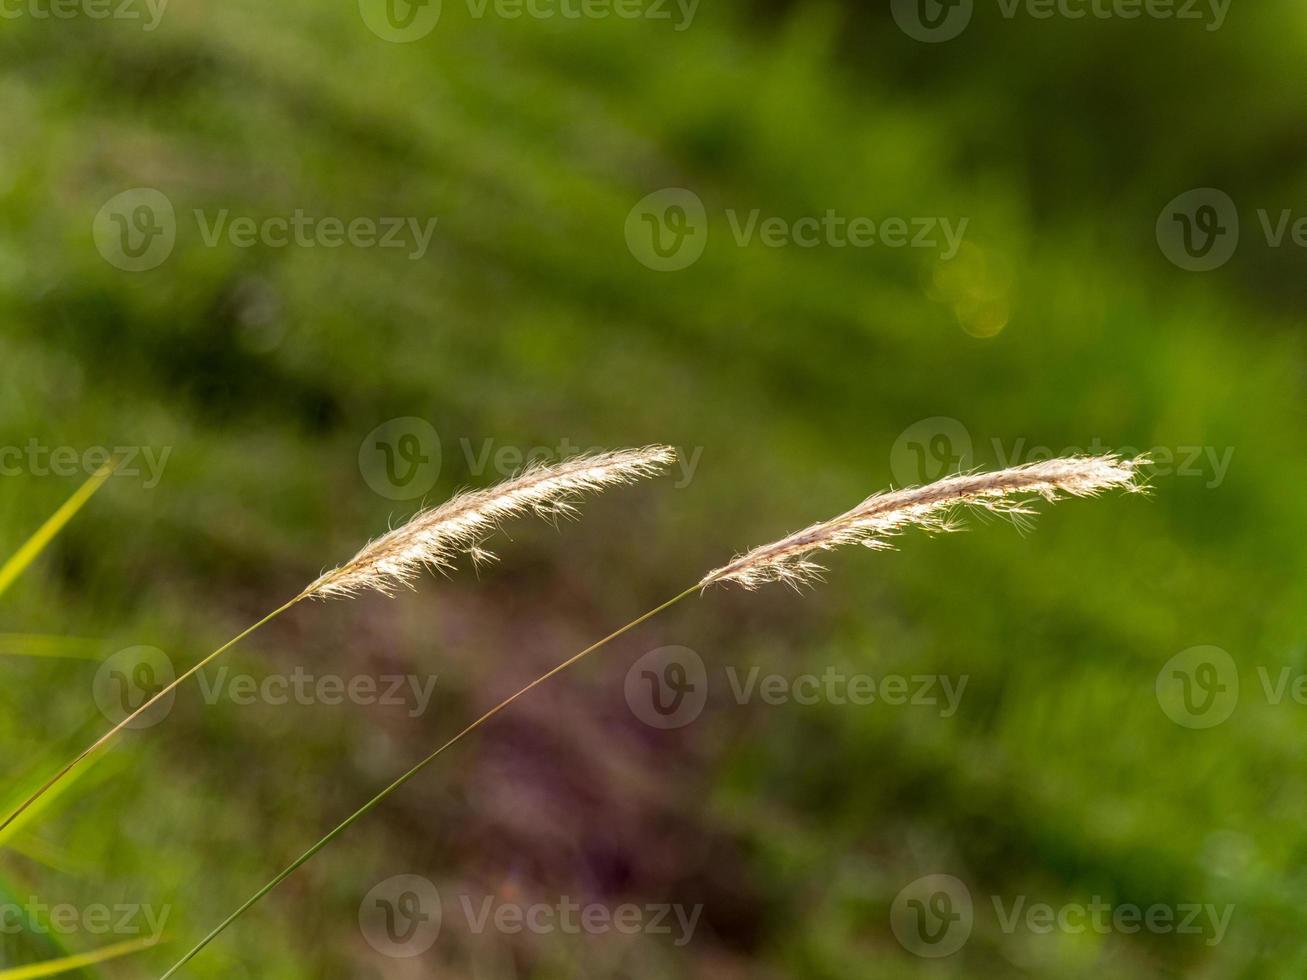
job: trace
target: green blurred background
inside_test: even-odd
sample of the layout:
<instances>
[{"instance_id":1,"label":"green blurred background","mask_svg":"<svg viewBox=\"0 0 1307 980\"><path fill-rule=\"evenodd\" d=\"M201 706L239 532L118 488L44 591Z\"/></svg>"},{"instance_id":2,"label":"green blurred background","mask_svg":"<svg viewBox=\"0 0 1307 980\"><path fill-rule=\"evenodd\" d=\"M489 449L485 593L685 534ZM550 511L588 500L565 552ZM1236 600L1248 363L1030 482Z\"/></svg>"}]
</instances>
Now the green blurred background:
<instances>
[{"instance_id":1,"label":"green blurred background","mask_svg":"<svg viewBox=\"0 0 1307 980\"><path fill-rule=\"evenodd\" d=\"M152 977L354 806L498 699L744 549L846 508L876 489L1076 448L1154 450L1153 493L1047 507L1031 534L993 520L944 538L906 537L897 553L832 555L827 583L807 593L715 591L678 607L513 709L397 795L223 936L184 975L198 977L1300 977L1307 968L1307 714L1291 684L1306 668L1303 248L1268 243L1258 213L1307 208L1301 56L1307 13L1295 0L1234 3L1220 19L1039 16L980 0L956 35L930 44L910 35L912 6L725 0L658 18L529 16L447 0L437 25L403 43L384 37L378 4L175 0L159 16L40 18L41 0L22 0L0 20L0 446L15 447L0 483L0 554L10 554L85 476L32 463L28 448L147 447L163 472L116 476L1 601L3 788L12 800L108 724L95 705L102 660L141 645L190 665L422 503L505 476L518 452L670 442L694 465L589 502L578 524L515 523L496 543L499 564L421 583L416 593L298 607L232 653L233 673L438 677L430 706L212 703L191 683L162 723L128 736L0 851L0 899L166 909L166 945L83 975ZM475 932L461 911L465 899L703 905L691 942L655 935ZM966 685L959 706L738 703L728 676L941 676ZM213 221L294 215L438 220L427 250L205 242ZM732 226L769 217L965 218L961 248L740 243ZM374 947L358 911L373 888L402 873L429 878L444 898L440 938L421 956L399 960ZM707 706L691 723L666 731L642 723L627 694L627 669L649 650L687 646L707 665ZM1014 905L1087 906L1234 906L1224 933L1004 927ZM1238 208L1240 247L1218 268L1192 272L1159 232L1192 188L1219 190ZM972 899L972 931L949 957L919 956L899 935L914 881L953 875ZM172 250L139 272L103 228L137 230L142 187L174 208ZM132 937L25 929L0 936L0 966L14 967ZM669 272L641 242L660 218L703 256ZM1176 708L1172 657L1180 662L1217 699L1215 717ZM389 438L400 462L426 458L418 483L389 481L377 444Z\"/></svg>"}]
</instances>

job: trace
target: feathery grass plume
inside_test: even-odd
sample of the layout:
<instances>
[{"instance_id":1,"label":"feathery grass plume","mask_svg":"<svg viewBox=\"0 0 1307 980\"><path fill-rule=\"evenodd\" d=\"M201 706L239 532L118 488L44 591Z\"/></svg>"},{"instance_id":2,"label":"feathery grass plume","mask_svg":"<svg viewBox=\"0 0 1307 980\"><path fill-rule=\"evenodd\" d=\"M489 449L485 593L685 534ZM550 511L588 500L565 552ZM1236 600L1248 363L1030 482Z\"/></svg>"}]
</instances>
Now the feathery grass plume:
<instances>
[{"instance_id":1,"label":"feathery grass plume","mask_svg":"<svg viewBox=\"0 0 1307 980\"><path fill-rule=\"evenodd\" d=\"M1114 455L1055 458L997 471L960 474L923 486L874 494L849 511L753 550L708 573L699 584L704 587L719 583L734 583L751 590L770 582L783 582L796 587L818 580L824 569L810 559L815 553L858 544L877 551L892 548L892 537L912 527L935 533L957 530L956 512L969 507L1017 519L1036 514L1030 504L1039 497L1050 502L1065 497L1089 497L1110 489L1141 490L1136 469L1148 460L1143 457L1128 460Z\"/></svg>"},{"instance_id":2,"label":"feathery grass plume","mask_svg":"<svg viewBox=\"0 0 1307 980\"><path fill-rule=\"evenodd\" d=\"M811 580L821 569L808 559L815 552L855 543L874 548L888 548L887 539L900 531L914 526L933 531L951 530L950 514L965 505L1017 518L1034 513L1029 506L1034 499L1054 500L1067 496L1092 496L1108 489L1142 490L1135 469L1148 461L1143 456L1129 461L1114 455L1054 459L989 473L960 474L922 487L876 494L849 512L751 552L706 575L702 580L571 657L502 701L458 732L340 823L231 913L161 977L168 980L265 896L444 753L521 698L617 638L715 582L735 582L751 589L771 580L798 583Z\"/></svg>"},{"instance_id":3,"label":"feathery grass plume","mask_svg":"<svg viewBox=\"0 0 1307 980\"><path fill-rule=\"evenodd\" d=\"M295 597L215 650L141 705L46 781L0 822L0 834L75 768L196 673L245 638L304 599L319 597L348 597L368 589L391 595L400 586L409 585L424 567L447 571L461 552L479 561L492 557L481 544L506 519L529 512L551 518L574 516L580 496L661 473L675 458L675 450L658 445L642 448L576 456L553 466L534 464L517 476L486 489L460 493L443 505L418 512L413 518L364 547L351 561L321 576Z\"/></svg>"},{"instance_id":4,"label":"feathery grass plume","mask_svg":"<svg viewBox=\"0 0 1307 980\"><path fill-rule=\"evenodd\" d=\"M304 591L307 597L349 597L369 589L390 595L403 586L409 586L424 568L446 572L461 552L478 562L495 559L493 554L483 548L481 543L507 519L530 512L545 519L576 516L576 503L580 496L658 474L676 459L675 451L666 446L655 446L575 457L555 466L533 463L516 477L488 489L460 492L442 505L419 512L401 526L369 543L352 560L322 575Z\"/></svg>"}]
</instances>

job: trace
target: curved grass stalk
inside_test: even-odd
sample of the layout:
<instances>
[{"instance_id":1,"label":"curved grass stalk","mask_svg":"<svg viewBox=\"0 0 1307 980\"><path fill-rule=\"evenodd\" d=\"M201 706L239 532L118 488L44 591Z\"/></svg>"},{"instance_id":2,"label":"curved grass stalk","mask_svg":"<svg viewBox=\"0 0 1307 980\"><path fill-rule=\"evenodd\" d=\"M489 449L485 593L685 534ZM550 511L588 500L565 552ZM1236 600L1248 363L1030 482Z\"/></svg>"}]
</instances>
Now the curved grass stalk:
<instances>
[{"instance_id":1,"label":"curved grass stalk","mask_svg":"<svg viewBox=\"0 0 1307 980\"><path fill-rule=\"evenodd\" d=\"M459 555L470 555L475 562L493 559L483 541L507 519L528 513L555 518L575 515L577 500L584 495L658 474L675 459L675 451L662 445L642 448L580 455L550 466L539 464L529 466L516 476L486 489L459 493L440 506L419 511L405 523L366 545L348 562L320 576L302 592L219 647L149 699L60 769L0 822L0 834L64 778L165 697L229 649L300 602L309 598L348 598L366 590L392 595L398 588L409 585L423 569L448 570Z\"/></svg>"},{"instance_id":2,"label":"curved grass stalk","mask_svg":"<svg viewBox=\"0 0 1307 980\"><path fill-rule=\"evenodd\" d=\"M700 586L696 584L593 644L538 678L498 704L451 738L397 779L339 824L282 871L216 927L162 976L161 980L167 980L190 961L240 917L303 865L423 770L448 749L479 728L514 702L615 639L698 591Z\"/></svg>"},{"instance_id":3,"label":"curved grass stalk","mask_svg":"<svg viewBox=\"0 0 1307 980\"><path fill-rule=\"evenodd\" d=\"M3 840L7 829L66 777L85 761L105 746L133 722L206 666L239 642L305 598L307 594L301 594L240 633L204 658L157 693L86 748L48 779L0 822L0 840Z\"/></svg>"},{"instance_id":4,"label":"curved grass stalk","mask_svg":"<svg viewBox=\"0 0 1307 980\"><path fill-rule=\"evenodd\" d=\"M961 474L928 485L872 495L851 510L752 551L707 574L695 585L646 613L547 672L478 718L350 815L235 910L160 978L168 980L277 886L451 747L523 696L618 637L692 595L716 584L735 584L750 590L766 582L783 582L796 586L814 581L822 569L810 560L814 554L855 543L878 550L890 547L890 539L910 527L938 533L958 528L952 514L965 506L1018 519L1034 514L1028 504L1037 498L1052 501L1068 496L1090 497L1112 488L1140 491L1136 470L1146 459L1124 460L1112 454L1098 457L1070 457L1039 462L988 473Z\"/></svg>"}]
</instances>

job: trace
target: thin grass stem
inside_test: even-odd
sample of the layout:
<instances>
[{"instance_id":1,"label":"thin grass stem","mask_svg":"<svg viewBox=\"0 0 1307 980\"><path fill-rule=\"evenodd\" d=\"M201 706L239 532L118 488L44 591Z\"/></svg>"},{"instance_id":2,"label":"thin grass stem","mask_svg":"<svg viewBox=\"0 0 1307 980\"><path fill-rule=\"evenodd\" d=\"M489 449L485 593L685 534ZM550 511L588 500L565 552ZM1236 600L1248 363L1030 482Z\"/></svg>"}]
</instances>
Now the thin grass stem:
<instances>
[{"instance_id":1,"label":"thin grass stem","mask_svg":"<svg viewBox=\"0 0 1307 980\"><path fill-rule=\"evenodd\" d=\"M514 477L482 490L461 492L439 507L421 510L402 525L372 541L345 564L325 573L294 598L221 646L144 703L51 777L0 823L0 834L74 769L181 684L240 641L305 598L351 597L371 589L391 596L400 586L410 585L422 569L447 570L461 553L483 562L494 557L483 546L484 539L510 517L530 513L553 518L571 516L577 512L577 502L584 496L661 473L677 456L671 447L658 446L578 455L551 466L531 464ZM18 554L29 562L113 469L103 469L76 494ZM3 577L13 561L0 570L0 589L5 583Z\"/></svg>"},{"instance_id":2,"label":"thin grass stem","mask_svg":"<svg viewBox=\"0 0 1307 980\"><path fill-rule=\"evenodd\" d=\"M46 781L0 822L0 834L41 798L82 763L113 739L117 735L169 694L215 659L242 640L286 611L306 597L307 593L302 593L252 625L211 653L153 696L85 749Z\"/></svg>"},{"instance_id":3,"label":"thin grass stem","mask_svg":"<svg viewBox=\"0 0 1307 980\"><path fill-rule=\"evenodd\" d=\"M313 857L423 770L448 749L479 728L519 699L617 638L700 590L698 583L637 618L563 662L496 705L447 741L344 820L258 891L216 927L160 978L166 980L173 976L239 918Z\"/></svg>"},{"instance_id":4,"label":"thin grass stem","mask_svg":"<svg viewBox=\"0 0 1307 980\"><path fill-rule=\"evenodd\" d=\"M1056 500L1066 496L1090 497L1112 487L1138 492L1137 470L1146 459L1124 460L1115 455L1055 459L988 473L961 474L921 487L872 495L850 511L742 555L727 565L708 573L695 585L570 658L491 709L432 753L342 822L232 913L160 979L167 980L273 889L448 749L527 693L616 638L692 594L718 583L732 583L751 589L767 582L785 582L796 586L813 580L821 570L811 559L811 555L854 543L873 548L888 548L890 538L908 527L937 532L955 528L950 512L966 506L1019 519L1034 513L1029 504L1033 499Z\"/></svg>"}]
</instances>

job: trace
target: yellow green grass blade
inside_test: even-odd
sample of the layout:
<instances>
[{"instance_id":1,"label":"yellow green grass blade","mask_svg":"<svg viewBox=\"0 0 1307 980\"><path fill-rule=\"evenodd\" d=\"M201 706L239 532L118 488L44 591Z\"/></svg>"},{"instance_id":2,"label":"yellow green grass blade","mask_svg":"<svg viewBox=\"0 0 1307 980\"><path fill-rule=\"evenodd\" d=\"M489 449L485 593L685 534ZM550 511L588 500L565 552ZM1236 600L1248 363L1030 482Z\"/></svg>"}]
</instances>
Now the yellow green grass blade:
<instances>
[{"instance_id":1,"label":"yellow green grass blade","mask_svg":"<svg viewBox=\"0 0 1307 980\"><path fill-rule=\"evenodd\" d=\"M76 877L84 874L87 870L85 862L70 853L31 834L20 835L10 839L7 845L9 849L33 862L70 877Z\"/></svg>"},{"instance_id":2,"label":"yellow green grass blade","mask_svg":"<svg viewBox=\"0 0 1307 980\"><path fill-rule=\"evenodd\" d=\"M40 963L0 970L0 980L33 980L37 978L52 977L141 951L155 944L157 939L139 939L109 946L99 950L74 955Z\"/></svg>"},{"instance_id":3,"label":"yellow green grass blade","mask_svg":"<svg viewBox=\"0 0 1307 980\"><path fill-rule=\"evenodd\" d=\"M64 659L94 661L101 661L103 642L86 638L44 634L8 633L0 632L0 656L16 656L49 659Z\"/></svg>"},{"instance_id":4,"label":"yellow green grass blade","mask_svg":"<svg viewBox=\"0 0 1307 980\"><path fill-rule=\"evenodd\" d=\"M0 596L48 545L51 541L88 501L111 475L118 465L118 461L114 460L105 464L82 485L0 568Z\"/></svg>"}]
</instances>

